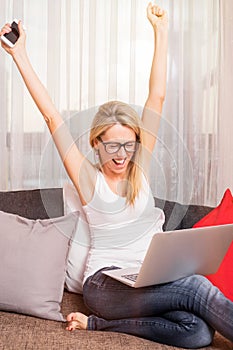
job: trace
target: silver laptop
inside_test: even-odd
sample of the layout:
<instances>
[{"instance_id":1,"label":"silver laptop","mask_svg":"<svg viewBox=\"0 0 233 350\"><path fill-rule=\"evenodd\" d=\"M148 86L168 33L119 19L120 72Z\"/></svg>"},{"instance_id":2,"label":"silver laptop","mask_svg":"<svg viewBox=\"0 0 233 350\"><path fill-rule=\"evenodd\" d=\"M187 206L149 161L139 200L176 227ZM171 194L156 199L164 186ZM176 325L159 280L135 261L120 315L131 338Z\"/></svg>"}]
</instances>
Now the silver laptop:
<instances>
[{"instance_id":1,"label":"silver laptop","mask_svg":"<svg viewBox=\"0 0 233 350\"><path fill-rule=\"evenodd\" d=\"M233 239L233 223L227 225L215 226L191 229L180 230L158 233L153 236L144 260L141 267L118 269L103 271L103 273L123 283L135 288L170 282L194 274L206 275L215 273L218 269Z\"/></svg>"}]
</instances>

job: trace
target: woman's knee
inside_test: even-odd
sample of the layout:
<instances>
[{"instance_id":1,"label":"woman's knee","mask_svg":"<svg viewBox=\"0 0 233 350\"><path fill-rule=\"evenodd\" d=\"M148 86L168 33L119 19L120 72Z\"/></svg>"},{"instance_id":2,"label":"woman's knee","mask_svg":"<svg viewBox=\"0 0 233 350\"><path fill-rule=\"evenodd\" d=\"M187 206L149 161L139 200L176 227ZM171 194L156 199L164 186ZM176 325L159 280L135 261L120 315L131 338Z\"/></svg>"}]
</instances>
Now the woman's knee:
<instances>
[{"instance_id":1,"label":"woman's knee","mask_svg":"<svg viewBox=\"0 0 233 350\"><path fill-rule=\"evenodd\" d=\"M203 320L201 318L195 317L196 319L196 329L195 333L193 337L193 344L197 346L195 347L198 348L209 346L212 343L215 331L214 330L211 326L210 326Z\"/></svg>"},{"instance_id":2,"label":"woman's knee","mask_svg":"<svg viewBox=\"0 0 233 350\"><path fill-rule=\"evenodd\" d=\"M204 320L198 317L192 313L184 311L172 311L164 314L164 318L177 325L176 332L173 336L174 336L173 342L176 346L188 348L193 349L199 348L207 346L211 344L213 340L214 332L213 328L208 325Z\"/></svg>"},{"instance_id":3,"label":"woman's knee","mask_svg":"<svg viewBox=\"0 0 233 350\"><path fill-rule=\"evenodd\" d=\"M187 344L182 345L191 348L199 348L207 346L211 344L213 340L214 334L214 329L207 324L204 320L192 314L188 314L192 318L191 322L189 318L189 320L183 319L182 323L183 325L187 330L187 336L186 340Z\"/></svg>"}]
</instances>

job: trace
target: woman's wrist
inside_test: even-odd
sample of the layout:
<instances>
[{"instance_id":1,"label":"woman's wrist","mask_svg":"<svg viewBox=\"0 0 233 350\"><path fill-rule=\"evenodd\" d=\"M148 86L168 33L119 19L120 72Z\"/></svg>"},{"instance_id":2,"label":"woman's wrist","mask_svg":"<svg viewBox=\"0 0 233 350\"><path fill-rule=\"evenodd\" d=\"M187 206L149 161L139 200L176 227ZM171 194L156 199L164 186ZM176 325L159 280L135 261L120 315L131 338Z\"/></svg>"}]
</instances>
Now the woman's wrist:
<instances>
[{"instance_id":1,"label":"woman's wrist","mask_svg":"<svg viewBox=\"0 0 233 350\"><path fill-rule=\"evenodd\" d=\"M28 61L28 58L27 53L25 48L17 48L17 50L16 50L12 53L12 57L14 61L17 65L21 64L26 61Z\"/></svg>"},{"instance_id":2,"label":"woman's wrist","mask_svg":"<svg viewBox=\"0 0 233 350\"><path fill-rule=\"evenodd\" d=\"M166 28L159 28L159 29L155 27L153 29L154 31L154 35L157 40L159 40L163 41L168 39L168 29Z\"/></svg>"}]
</instances>

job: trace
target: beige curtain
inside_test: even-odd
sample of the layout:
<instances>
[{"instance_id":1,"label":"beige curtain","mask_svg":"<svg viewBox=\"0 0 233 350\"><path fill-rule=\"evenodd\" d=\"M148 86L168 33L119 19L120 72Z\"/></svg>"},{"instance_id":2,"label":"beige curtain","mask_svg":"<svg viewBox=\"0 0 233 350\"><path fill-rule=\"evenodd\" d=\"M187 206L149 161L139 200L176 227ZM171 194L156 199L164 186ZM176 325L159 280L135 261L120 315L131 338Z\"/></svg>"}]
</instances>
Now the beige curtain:
<instances>
[{"instance_id":1,"label":"beige curtain","mask_svg":"<svg viewBox=\"0 0 233 350\"><path fill-rule=\"evenodd\" d=\"M218 131L217 137L218 139L218 149L219 153L218 166L218 183L217 187L218 197L220 197L227 187L229 187L233 193L233 139L232 135L233 129L233 100L232 96L233 88L233 68L232 64L233 52L233 19L232 15L233 11L233 2L230 0L225 0L220 2L220 17L221 27L220 34L221 41L220 54L220 76L219 99Z\"/></svg>"},{"instance_id":2,"label":"beige curtain","mask_svg":"<svg viewBox=\"0 0 233 350\"><path fill-rule=\"evenodd\" d=\"M77 142L85 154L92 159L92 154L88 144L88 134L91 121L98 106L107 100L118 99L132 104L140 114L148 91L148 80L153 50L153 36L146 14L147 1L141 0L10 0L0 0L1 11L0 16L1 24L14 18L22 18L27 28L27 44L28 52L35 69L46 86L57 107L64 116ZM226 77L231 92L230 63L230 48L227 48L227 39L232 27L230 20L225 19L232 13L226 6L230 6L231 1L209 0L162 0L157 2L168 11L170 20L167 87L167 93L159 136L151 167L151 185L155 196L185 202L216 205L220 199L226 187L232 187L232 159L228 148L232 150L229 124L232 120L226 108L231 99L224 91ZM0 189L11 189L60 186L66 181L66 174L41 117L24 87L20 77L11 60L5 53L0 52L0 65L1 92L0 155L1 166L0 179Z\"/></svg>"}]
</instances>

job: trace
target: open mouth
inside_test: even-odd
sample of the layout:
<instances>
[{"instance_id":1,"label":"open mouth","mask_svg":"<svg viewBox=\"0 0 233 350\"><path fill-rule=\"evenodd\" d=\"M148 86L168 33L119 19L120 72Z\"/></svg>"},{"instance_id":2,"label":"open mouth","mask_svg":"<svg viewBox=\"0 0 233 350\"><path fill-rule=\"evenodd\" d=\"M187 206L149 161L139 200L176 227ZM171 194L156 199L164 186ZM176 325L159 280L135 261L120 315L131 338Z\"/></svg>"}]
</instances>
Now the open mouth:
<instances>
[{"instance_id":1,"label":"open mouth","mask_svg":"<svg viewBox=\"0 0 233 350\"><path fill-rule=\"evenodd\" d=\"M122 159L112 159L113 162L118 166L124 166L126 159L126 158Z\"/></svg>"}]
</instances>

